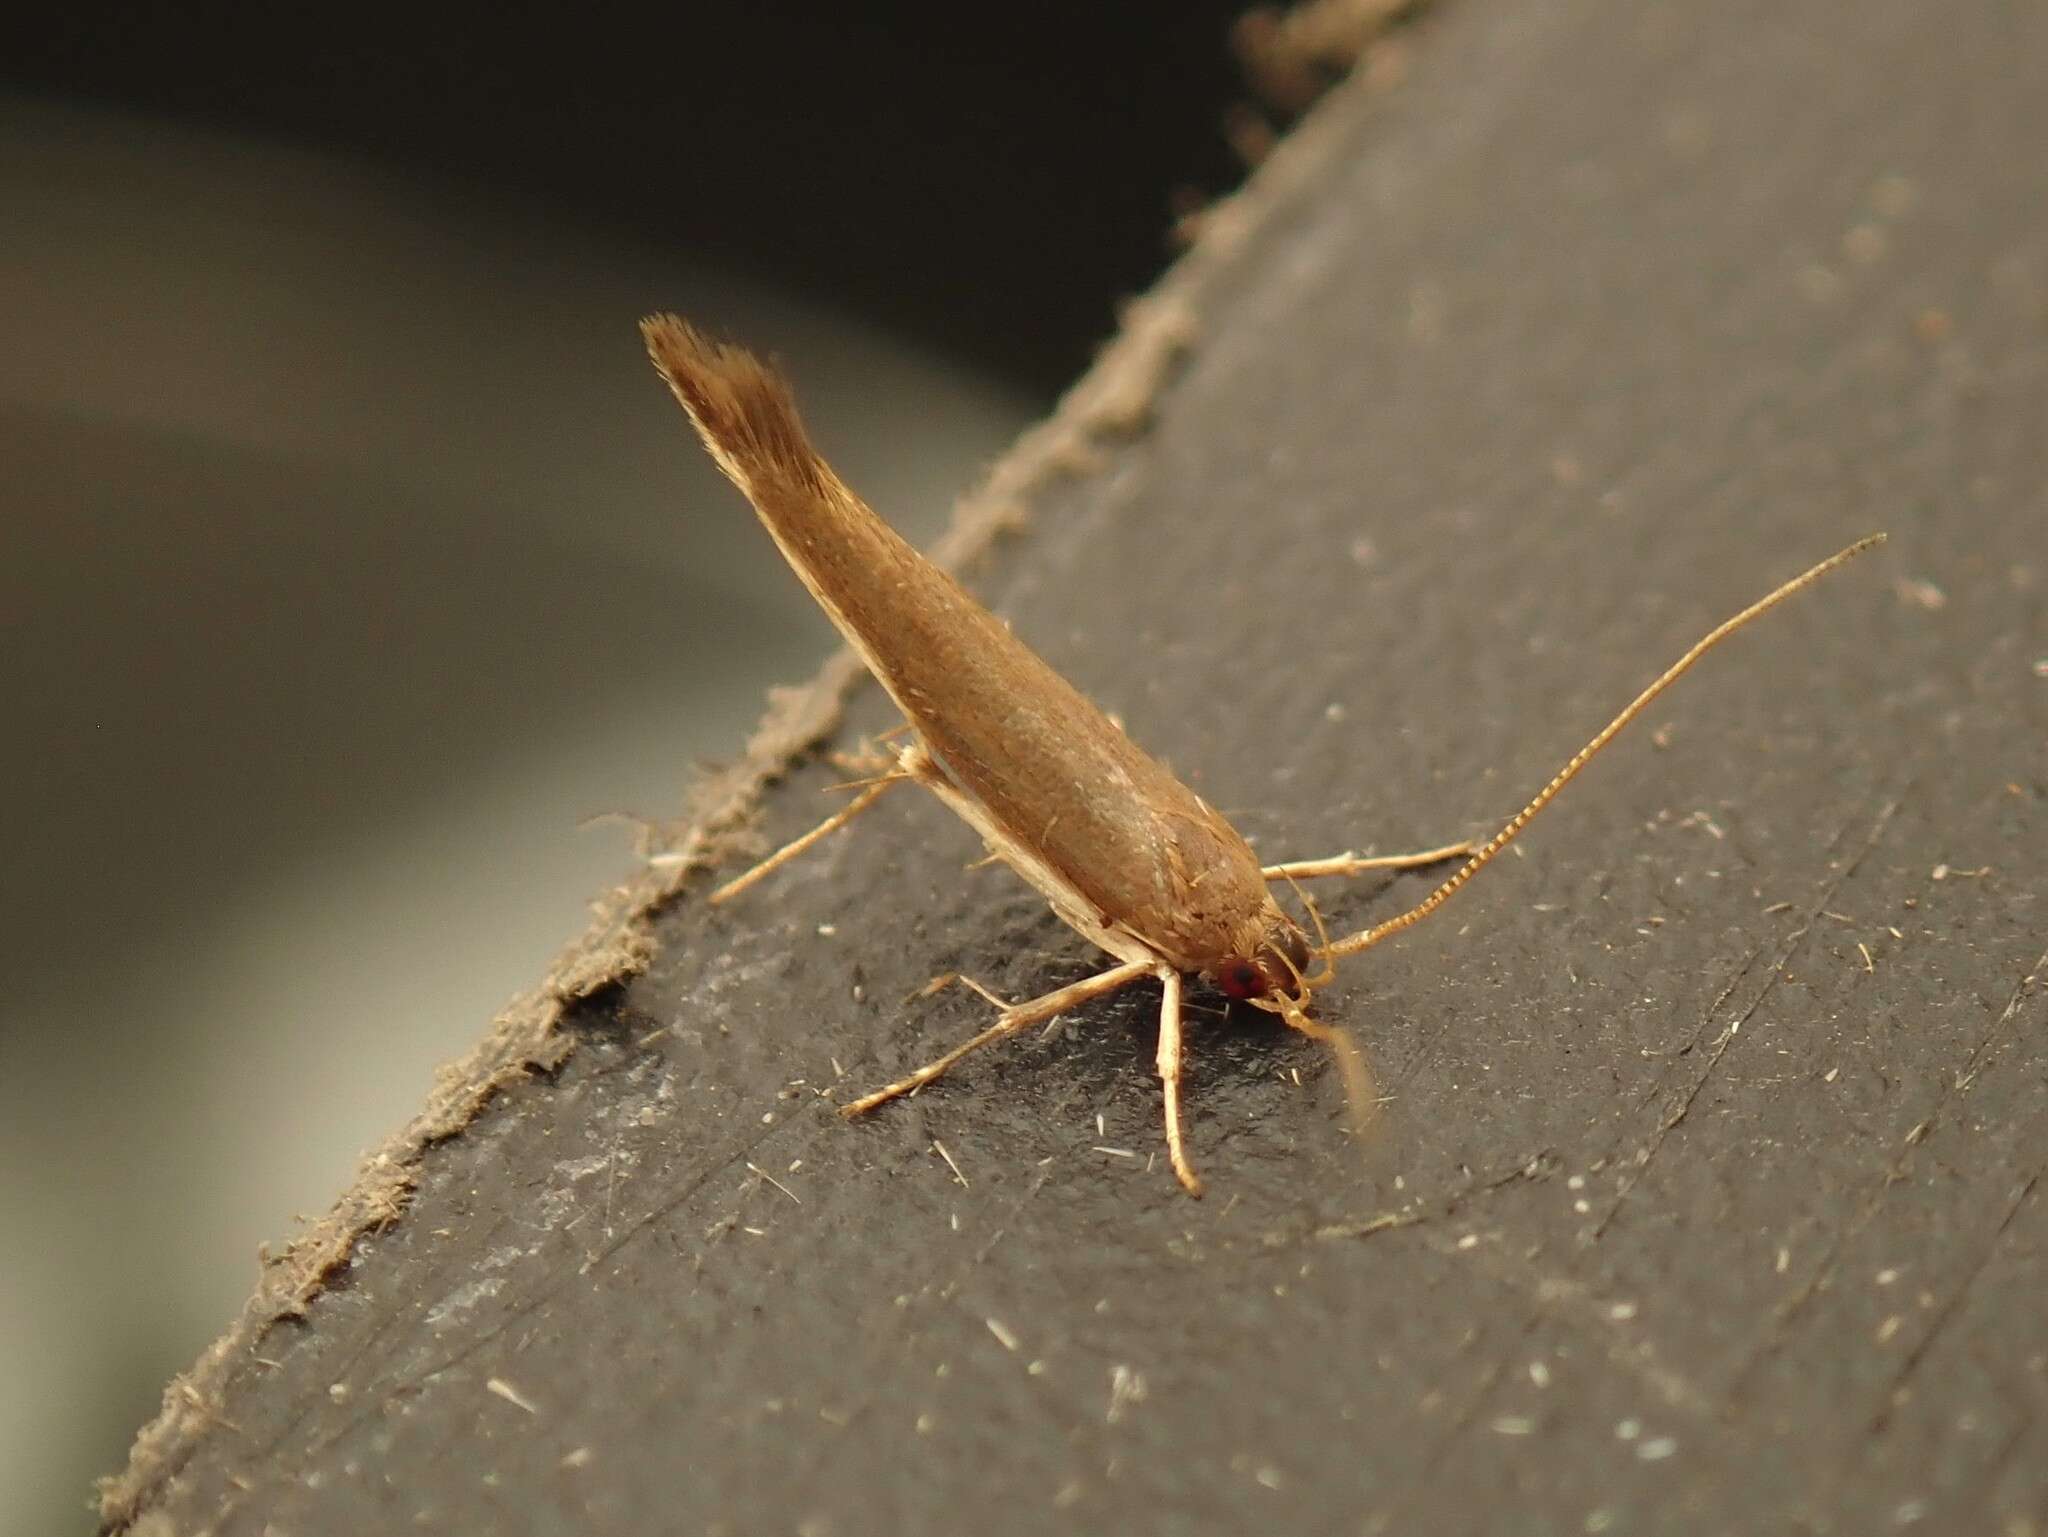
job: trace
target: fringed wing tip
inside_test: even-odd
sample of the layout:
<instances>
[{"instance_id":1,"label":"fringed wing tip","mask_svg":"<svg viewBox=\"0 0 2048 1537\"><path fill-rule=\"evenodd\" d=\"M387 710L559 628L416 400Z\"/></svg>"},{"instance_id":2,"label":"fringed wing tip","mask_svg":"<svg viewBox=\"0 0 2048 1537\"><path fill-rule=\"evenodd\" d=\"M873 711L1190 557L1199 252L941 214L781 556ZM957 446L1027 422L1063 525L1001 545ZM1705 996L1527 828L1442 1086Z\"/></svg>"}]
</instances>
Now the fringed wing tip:
<instances>
[{"instance_id":1,"label":"fringed wing tip","mask_svg":"<svg viewBox=\"0 0 2048 1537\"><path fill-rule=\"evenodd\" d=\"M680 391L685 381L718 375L727 365L724 354L733 351L746 358L745 352L715 342L681 316L665 312L646 316L640 322L640 330L650 357L665 380Z\"/></svg>"},{"instance_id":2,"label":"fringed wing tip","mask_svg":"<svg viewBox=\"0 0 2048 1537\"><path fill-rule=\"evenodd\" d=\"M694 424L721 469L745 490L764 481L822 490L826 473L807 437L788 383L768 364L744 348L712 340L681 316L663 313L643 318L640 328L651 360Z\"/></svg>"}]
</instances>

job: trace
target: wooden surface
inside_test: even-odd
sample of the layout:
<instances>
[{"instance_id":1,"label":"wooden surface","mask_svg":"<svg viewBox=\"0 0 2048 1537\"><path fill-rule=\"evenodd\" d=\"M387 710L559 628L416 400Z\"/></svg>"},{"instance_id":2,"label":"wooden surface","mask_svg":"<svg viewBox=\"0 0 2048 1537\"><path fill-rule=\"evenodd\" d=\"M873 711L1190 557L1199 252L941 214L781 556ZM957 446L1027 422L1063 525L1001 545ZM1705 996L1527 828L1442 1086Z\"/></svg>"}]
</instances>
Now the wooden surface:
<instances>
[{"instance_id":1,"label":"wooden surface","mask_svg":"<svg viewBox=\"0 0 2048 1537\"><path fill-rule=\"evenodd\" d=\"M1888 528L1892 545L1719 654L1443 915L1354 965L1320 1007L1365 1039L1389 1101L1362 1145L1346 1138L1339 1084L1315 1051L1251 1010L1195 1018L1188 1135L1211 1196L1181 1195L1161 1155L1150 995L1115 999L853 1127L830 1110L986 1023L971 994L902 1000L954 968L1022 997L1089 971L1082 948L934 805L901 793L794 871L714 913L690 890L660 915L646 973L569 1014L570 1055L425 1152L411 1209L357 1249L303 1316L232 1343L197 1429L149 1448L125 1507L151 1532L1453 1531L2048 1530L2048 1082L2043 1070L2048 762L2048 215L2035 147L2048 141L2048 11L1985 0L1732 5L1452 0L1407 34L1403 84L1339 89L1289 147L1262 219L1216 230L1203 284L1182 293L1185 353L1130 440L1028 500L1029 524L970 576L1019 630L1278 859L1488 832L1658 667L1717 619L1855 535ZM836 771L812 763L765 799L766 838L807 825ZM1353 927L1421 893L1415 876L1329 900ZM866 688L850 729L889 724Z\"/></svg>"}]
</instances>

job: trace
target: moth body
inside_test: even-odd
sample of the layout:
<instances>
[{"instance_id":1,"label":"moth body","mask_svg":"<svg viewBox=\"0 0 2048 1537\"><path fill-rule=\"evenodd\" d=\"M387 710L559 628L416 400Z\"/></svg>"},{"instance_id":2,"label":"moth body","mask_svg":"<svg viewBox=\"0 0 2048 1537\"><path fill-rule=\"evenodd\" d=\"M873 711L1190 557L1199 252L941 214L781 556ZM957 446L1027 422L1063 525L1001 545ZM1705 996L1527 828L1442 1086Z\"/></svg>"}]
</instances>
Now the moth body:
<instances>
[{"instance_id":1,"label":"moth body","mask_svg":"<svg viewBox=\"0 0 2048 1537\"><path fill-rule=\"evenodd\" d=\"M1274 901L1256 856L1238 832L944 572L898 535L836 476L808 441L786 382L751 354L709 341L681 320L660 316L643 327L652 357L722 470L744 492L791 567L893 699L957 797L941 797L1074 928L1122 960L1145 958L1204 976L1244 998L1288 978L1283 954L1306 966L1307 939Z\"/></svg>"},{"instance_id":2,"label":"moth body","mask_svg":"<svg viewBox=\"0 0 2048 1537\"><path fill-rule=\"evenodd\" d=\"M1368 1071L1344 1031L1311 1018L1306 1004L1338 958L1358 954L1427 918L1495 858L1598 752L1715 645L1885 537L1873 534L1814 566L1717 626L1646 687L1482 847L1460 843L1416 854L1363 858L1350 854L1263 868L1238 832L847 488L810 445L785 382L747 351L710 342L673 315L642 322L650 354L721 469L744 493L793 569L902 711L916 738L900 751L894 771L834 816L711 895L713 903L730 897L852 818L891 782L921 783L979 834L990 851L1041 893L1062 920L1121 964L1023 1003L1005 1005L995 1025L911 1074L842 1107L853 1115L924 1087L970 1051L1150 976L1162 985L1158 1058L1170 1161L1185 1189L1201 1193L1180 1130L1183 974L1201 974L1227 994L1272 1012L1334 1053L1356 1115L1372 1101ZM1417 905L1360 933L1314 945L1272 898L1270 882L1417 867L1468 854L1464 864Z\"/></svg>"}]
</instances>

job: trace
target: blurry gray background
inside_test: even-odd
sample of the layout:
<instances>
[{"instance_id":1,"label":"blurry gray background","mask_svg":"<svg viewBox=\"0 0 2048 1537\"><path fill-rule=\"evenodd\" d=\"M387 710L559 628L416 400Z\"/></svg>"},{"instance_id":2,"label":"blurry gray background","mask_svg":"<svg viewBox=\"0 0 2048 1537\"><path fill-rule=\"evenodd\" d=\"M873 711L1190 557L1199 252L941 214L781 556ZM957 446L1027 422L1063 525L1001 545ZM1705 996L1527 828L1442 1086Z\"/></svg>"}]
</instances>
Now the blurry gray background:
<instances>
[{"instance_id":1,"label":"blurry gray background","mask_svg":"<svg viewBox=\"0 0 2048 1537\"><path fill-rule=\"evenodd\" d=\"M1230 179L1215 126L1233 94L1224 5L1054 6L974 33L933 7L774 7L752 21L674 11L674 35L511 29L481 10L297 39L264 14L127 18L113 37L85 17L44 17L0 75L0 966L0 1534L88 1529L87 1488L254 1285L257 1247L327 1206L366 1149L412 1114L431 1079L582 925L584 902L631 862L631 832L601 814L672 815L696 759L735 752L771 682L805 677L831 637L735 497L716 480L638 352L636 317L672 307L781 354L840 469L916 538L1071 376L1168 257L1169 198Z\"/></svg>"}]
</instances>

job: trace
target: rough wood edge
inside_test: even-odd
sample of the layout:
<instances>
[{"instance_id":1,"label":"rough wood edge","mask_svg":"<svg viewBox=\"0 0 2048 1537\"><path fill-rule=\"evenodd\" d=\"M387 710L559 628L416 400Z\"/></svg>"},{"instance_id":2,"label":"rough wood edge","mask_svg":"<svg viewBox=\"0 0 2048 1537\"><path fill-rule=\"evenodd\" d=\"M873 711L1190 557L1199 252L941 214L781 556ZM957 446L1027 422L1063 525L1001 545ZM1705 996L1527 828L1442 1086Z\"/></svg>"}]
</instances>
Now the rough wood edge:
<instances>
[{"instance_id":1,"label":"rough wood edge","mask_svg":"<svg viewBox=\"0 0 2048 1537\"><path fill-rule=\"evenodd\" d=\"M570 1008L644 971L655 951L654 919L700 872L716 864L735 846L764 789L836 728L863 669L852 653L841 648L806 685L774 689L739 762L709 775L693 789L684 816L662 834L660 861L595 900L590 926L558 955L539 987L513 998L472 1051L439 1069L421 1113L367 1156L353 1186L279 1253L264 1252L258 1289L224 1333L165 1388L160 1413L138 1431L126 1468L97 1482L102 1530L123 1530L143 1518L145 1502L177 1473L219 1414L227 1379L242 1351L256 1347L272 1324L305 1315L331 1275L347 1264L359 1238L394 1223L404 1213L427 1150L462 1131L504 1087L567 1062L576 1042L556 1029ZM1381 89L1389 73L1360 67L1279 142L1244 186L1204 210L1199 235L1149 293L1122 308L1118 333L1043 422L1025 431L976 488L962 498L930 554L949 570L967 569L1004 535L1028 523L1030 498L1063 479L1082 477L1098 465L1102 446L1143 434L1159 397L1198 340L1198 301L1237 261L1256 230L1311 181L1339 144L1346 103Z\"/></svg>"},{"instance_id":2,"label":"rough wood edge","mask_svg":"<svg viewBox=\"0 0 2048 1537\"><path fill-rule=\"evenodd\" d=\"M1290 6L1257 5L1243 14L1233 29L1232 42L1251 87L1268 107L1281 114L1298 114L1311 106L1332 83L1348 74L1366 53L1381 44L1390 30L1409 21L1429 4L1431 0L1301 0Z\"/></svg>"}]
</instances>

